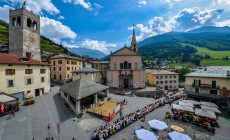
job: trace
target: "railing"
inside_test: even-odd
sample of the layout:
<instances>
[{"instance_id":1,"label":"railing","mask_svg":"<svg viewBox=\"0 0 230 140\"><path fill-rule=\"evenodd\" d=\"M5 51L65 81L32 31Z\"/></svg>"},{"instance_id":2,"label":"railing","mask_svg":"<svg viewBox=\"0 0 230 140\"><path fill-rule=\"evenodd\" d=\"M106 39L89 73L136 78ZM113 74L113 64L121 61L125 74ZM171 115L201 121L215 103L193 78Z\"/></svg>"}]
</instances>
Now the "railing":
<instances>
[{"instance_id":1,"label":"railing","mask_svg":"<svg viewBox=\"0 0 230 140\"><path fill-rule=\"evenodd\" d=\"M193 83L192 86L195 87L207 88L218 89L221 87L218 85L214 86L209 84L203 84L197 85Z\"/></svg>"}]
</instances>

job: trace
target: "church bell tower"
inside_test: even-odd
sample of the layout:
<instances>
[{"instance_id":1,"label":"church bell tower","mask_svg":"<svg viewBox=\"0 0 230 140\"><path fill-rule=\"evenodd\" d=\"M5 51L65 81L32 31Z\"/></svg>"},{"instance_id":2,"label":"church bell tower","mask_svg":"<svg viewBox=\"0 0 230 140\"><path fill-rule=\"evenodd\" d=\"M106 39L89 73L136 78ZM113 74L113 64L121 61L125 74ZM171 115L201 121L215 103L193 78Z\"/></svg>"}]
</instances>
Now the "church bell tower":
<instances>
[{"instance_id":1,"label":"church bell tower","mask_svg":"<svg viewBox=\"0 0 230 140\"><path fill-rule=\"evenodd\" d=\"M23 8L12 10L10 10L9 15L9 53L14 54L22 55L23 56L37 60L41 61L40 46L40 16L35 14L31 11L26 10L25 2L22 7Z\"/></svg>"},{"instance_id":2,"label":"church bell tower","mask_svg":"<svg viewBox=\"0 0 230 140\"><path fill-rule=\"evenodd\" d=\"M131 49L132 49L137 52L138 52L138 45L136 40L135 29L133 24L133 31L131 45Z\"/></svg>"}]
</instances>

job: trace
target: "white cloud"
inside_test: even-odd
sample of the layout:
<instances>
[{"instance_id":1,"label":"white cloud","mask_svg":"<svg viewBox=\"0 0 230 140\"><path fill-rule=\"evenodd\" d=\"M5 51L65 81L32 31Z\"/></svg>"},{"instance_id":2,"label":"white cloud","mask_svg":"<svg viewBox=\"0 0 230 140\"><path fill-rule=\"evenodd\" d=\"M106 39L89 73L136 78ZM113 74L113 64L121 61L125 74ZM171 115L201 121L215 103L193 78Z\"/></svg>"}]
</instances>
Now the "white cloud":
<instances>
[{"instance_id":1,"label":"white cloud","mask_svg":"<svg viewBox=\"0 0 230 140\"><path fill-rule=\"evenodd\" d=\"M62 0L66 3L72 3L76 5L80 5L84 8L88 10L92 10L92 7L90 2L86 2L85 0Z\"/></svg>"},{"instance_id":2,"label":"white cloud","mask_svg":"<svg viewBox=\"0 0 230 140\"><path fill-rule=\"evenodd\" d=\"M0 7L0 19L5 20L3 21L9 22L9 9L11 9L11 7L7 5L2 5L4 6Z\"/></svg>"},{"instance_id":3,"label":"white cloud","mask_svg":"<svg viewBox=\"0 0 230 140\"><path fill-rule=\"evenodd\" d=\"M27 0L26 2L26 6L28 10L34 10L32 11L38 14L41 14L43 10L51 14L57 14L61 12L55 7L55 6L52 2L51 0ZM22 4L25 0L5 0L6 2L11 4L12 6L18 4L18 2L21 6Z\"/></svg>"},{"instance_id":4,"label":"white cloud","mask_svg":"<svg viewBox=\"0 0 230 140\"><path fill-rule=\"evenodd\" d=\"M230 28L230 19L222 21L218 22L215 22L215 25L219 27L229 26Z\"/></svg>"},{"instance_id":5,"label":"white cloud","mask_svg":"<svg viewBox=\"0 0 230 140\"><path fill-rule=\"evenodd\" d=\"M62 38L75 39L77 36L78 35L67 26L64 25L60 22L53 19L49 19L48 17L42 17L40 18L41 20L41 34L51 39L57 43L60 43Z\"/></svg>"},{"instance_id":6,"label":"white cloud","mask_svg":"<svg viewBox=\"0 0 230 140\"><path fill-rule=\"evenodd\" d=\"M213 2L214 6L216 4L224 6L230 6L230 1L228 0L214 0L214 4Z\"/></svg>"},{"instance_id":7,"label":"white cloud","mask_svg":"<svg viewBox=\"0 0 230 140\"><path fill-rule=\"evenodd\" d=\"M64 16L60 16L59 15L58 20L62 20L65 19Z\"/></svg>"},{"instance_id":8,"label":"white cloud","mask_svg":"<svg viewBox=\"0 0 230 140\"><path fill-rule=\"evenodd\" d=\"M138 5L138 7L141 7L147 4L147 1L145 0L139 0Z\"/></svg>"}]
</instances>

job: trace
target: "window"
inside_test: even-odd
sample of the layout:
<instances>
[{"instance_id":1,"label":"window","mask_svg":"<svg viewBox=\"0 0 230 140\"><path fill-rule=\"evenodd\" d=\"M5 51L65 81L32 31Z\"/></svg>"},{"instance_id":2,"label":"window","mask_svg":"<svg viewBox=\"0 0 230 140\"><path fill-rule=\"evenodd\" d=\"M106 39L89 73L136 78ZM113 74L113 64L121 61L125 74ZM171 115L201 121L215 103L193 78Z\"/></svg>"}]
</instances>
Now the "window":
<instances>
[{"instance_id":1,"label":"window","mask_svg":"<svg viewBox=\"0 0 230 140\"><path fill-rule=\"evenodd\" d=\"M174 75L174 78L176 78L176 75Z\"/></svg>"},{"instance_id":2,"label":"window","mask_svg":"<svg viewBox=\"0 0 230 140\"><path fill-rule=\"evenodd\" d=\"M17 18L17 26L20 26L21 24L21 17L19 15Z\"/></svg>"},{"instance_id":3,"label":"window","mask_svg":"<svg viewBox=\"0 0 230 140\"><path fill-rule=\"evenodd\" d=\"M68 73L67 78L69 78L69 74Z\"/></svg>"},{"instance_id":4,"label":"window","mask_svg":"<svg viewBox=\"0 0 230 140\"><path fill-rule=\"evenodd\" d=\"M123 63L120 63L120 69L123 69Z\"/></svg>"},{"instance_id":5,"label":"window","mask_svg":"<svg viewBox=\"0 0 230 140\"><path fill-rule=\"evenodd\" d=\"M12 80L8 80L8 87L14 87L14 81Z\"/></svg>"},{"instance_id":6,"label":"window","mask_svg":"<svg viewBox=\"0 0 230 140\"><path fill-rule=\"evenodd\" d=\"M74 70L74 67L72 67L72 70Z\"/></svg>"},{"instance_id":7,"label":"window","mask_svg":"<svg viewBox=\"0 0 230 140\"><path fill-rule=\"evenodd\" d=\"M36 30L37 30L37 22L35 21L33 21L33 29Z\"/></svg>"},{"instance_id":8,"label":"window","mask_svg":"<svg viewBox=\"0 0 230 140\"><path fill-rule=\"evenodd\" d=\"M59 76L60 80L62 80L62 75Z\"/></svg>"},{"instance_id":9,"label":"window","mask_svg":"<svg viewBox=\"0 0 230 140\"><path fill-rule=\"evenodd\" d=\"M160 76L160 79L163 79L163 76Z\"/></svg>"},{"instance_id":10,"label":"window","mask_svg":"<svg viewBox=\"0 0 230 140\"><path fill-rule=\"evenodd\" d=\"M56 75L54 73L54 80L56 80Z\"/></svg>"},{"instance_id":11,"label":"window","mask_svg":"<svg viewBox=\"0 0 230 140\"><path fill-rule=\"evenodd\" d=\"M85 73L85 75L88 75L88 73Z\"/></svg>"},{"instance_id":12,"label":"window","mask_svg":"<svg viewBox=\"0 0 230 140\"><path fill-rule=\"evenodd\" d=\"M45 77L41 77L41 83L45 82Z\"/></svg>"},{"instance_id":13,"label":"window","mask_svg":"<svg viewBox=\"0 0 230 140\"><path fill-rule=\"evenodd\" d=\"M71 61L72 66L74 63L74 61Z\"/></svg>"},{"instance_id":14,"label":"window","mask_svg":"<svg viewBox=\"0 0 230 140\"><path fill-rule=\"evenodd\" d=\"M8 75L15 75L15 69L6 69L5 74Z\"/></svg>"},{"instance_id":15,"label":"window","mask_svg":"<svg viewBox=\"0 0 230 140\"><path fill-rule=\"evenodd\" d=\"M70 69L70 67L67 67L67 71L71 70Z\"/></svg>"},{"instance_id":16,"label":"window","mask_svg":"<svg viewBox=\"0 0 230 140\"><path fill-rule=\"evenodd\" d=\"M169 81L165 81L165 84L169 83L167 82Z\"/></svg>"},{"instance_id":17,"label":"window","mask_svg":"<svg viewBox=\"0 0 230 140\"><path fill-rule=\"evenodd\" d=\"M165 76L165 79L169 78L167 77L169 76Z\"/></svg>"},{"instance_id":18,"label":"window","mask_svg":"<svg viewBox=\"0 0 230 140\"><path fill-rule=\"evenodd\" d=\"M40 74L42 74L46 73L46 69L40 69Z\"/></svg>"},{"instance_id":19,"label":"window","mask_svg":"<svg viewBox=\"0 0 230 140\"><path fill-rule=\"evenodd\" d=\"M159 76L156 76L156 79L159 79Z\"/></svg>"},{"instance_id":20,"label":"window","mask_svg":"<svg viewBox=\"0 0 230 140\"><path fill-rule=\"evenodd\" d=\"M56 69L54 66L53 70L55 71Z\"/></svg>"},{"instance_id":21,"label":"window","mask_svg":"<svg viewBox=\"0 0 230 140\"><path fill-rule=\"evenodd\" d=\"M26 80L26 84L28 85L32 84L32 82L31 78L30 78Z\"/></svg>"},{"instance_id":22,"label":"window","mask_svg":"<svg viewBox=\"0 0 230 140\"><path fill-rule=\"evenodd\" d=\"M62 60L58 60L58 64L62 64Z\"/></svg>"},{"instance_id":23,"label":"window","mask_svg":"<svg viewBox=\"0 0 230 140\"><path fill-rule=\"evenodd\" d=\"M31 28L32 24L32 22L30 18L27 18L27 27Z\"/></svg>"},{"instance_id":24,"label":"window","mask_svg":"<svg viewBox=\"0 0 230 140\"><path fill-rule=\"evenodd\" d=\"M156 81L156 84L159 84L159 81Z\"/></svg>"},{"instance_id":25,"label":"window","mask_svg":"<svg viewBox=\"0 0 230 140\"><path fill-rule=\"evenodd\" d=\"M26 52L26 57L30 58L31 56L31 52Z\"/></svg>"},{"instance_id":26,"label":"window","mask_svg":"<svg viewBox=\"0 0 230 140\"><path fill-rule=\"evenodd\" d=\"M128 64L128 69L131 69L131 63Z\"/></svg>"},{"instance_id":27,"label":"window","mask_svg":"<svg viewBox=\"0 0 230 140\"><path fill-rule=\"evenodd\" d=\"M216 88L217 86L216 85L216 81L212 81L212 88Z\"/></svg>"},{"instance_id":28,"label":"window","mask_svg":"<svg viewBox=\"0 0 230 140\"><path fill-rule=\"evenodd\" d=\"M163 81L160 81L161 84L163 84Z\"/></svg>"},{"instance_id":29,"label":"window","mask_svg":"<svg viewBox=\"0 0 230 140\"><path fill-rule=\"evenodd\" d=\"M25 69L25 74L32 74L33 72L33 70L31 69Z\"/></svg>"},{"instance_id":30,"label":"window","mask_svg":"<svg viewBox=\"0 0 230 140\"><path fill-rule=\"evenodd\" d=\"M172 80L170 80L170 83L172 83Z\"/></svg>"},{"instance_id":31,"label":"window","mask_svg":"<svg viewBox=\"0 0 230 140\"><path fill-rule=\"evenodd\" d=\"M124 61L124 69L128 69L128 62L126 61Z\"/></svg>"},{"instance_id":32,"label":"window","mask_svg":"<svg viewBox=\"0 0 230 140\"><path fill-rule=\"evenodd\" d=\"M170 85L169 88L172 89L172 85Z\"/></svg>"},{"instance_id":33,"label":"window","mask_svg":"<svg viewBox=\"0 0 230 140\"><path fill-rule=\"evenodd\" d=\"M67 64L69 64L69 61L67 59Z\"/></svg>"},{"instance_id":34,"label":"window","mask_svg":"<svg viewBox=\"0 0 230 140\"><path fill-rule=\"evenodd\" d=\"M15 17L13 17L12 20L12 26L17 26L17 22Z\"/></svg>"},{"instance_id":35,"label":"window","mask_svg":"<svg viewBox=\"0 0 230 140\"><path fill-rule=\"evenodd\" d=\"M75 69L76 71L76 66Z\"/></svg>"},{"instance_id":36,"label":"window","mask_svg":"<svg viewBox=\"0 0 230 140\"><path fill-rule=\"evenodd\" d=\"M172 78L171 74L170 77L171 78Z\"/></svg>"},{"instance_id":37,"label":"window","mask_svg":"<svg viewBox=\"0 0 230 140\"><path fill-rule=\"evenodd\" d=\"M176 83L176 80L174 80L174 83Z\"/></svg>"},{"instance_id":38,"label":"window","mask_svg":"<svg viewBox=\"0 0 230 140\"><path fill-rule=\"evenodd\" d=\"M55 65L55 61L53 61L53 65Z\"/></svg>"},{"instance_id":39,"label":"window","mask_svg":"<svg viewBox=\"0 0 230 140\"><path fill-rule=\"evenodd\" d=\"M61 67L59 67L59 71L61 71Z\"/></svg>"}]
</instances>

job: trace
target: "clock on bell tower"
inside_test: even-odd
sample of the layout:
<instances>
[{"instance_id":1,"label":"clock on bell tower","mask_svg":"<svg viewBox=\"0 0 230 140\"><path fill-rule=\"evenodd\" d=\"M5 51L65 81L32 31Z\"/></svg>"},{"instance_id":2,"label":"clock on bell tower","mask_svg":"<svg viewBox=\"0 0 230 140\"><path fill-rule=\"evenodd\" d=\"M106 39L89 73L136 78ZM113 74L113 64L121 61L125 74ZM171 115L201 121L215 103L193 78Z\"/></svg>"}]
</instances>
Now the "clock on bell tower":
<instances>
[{"instance_id":1,"label":"clock on bell tower","mask_svg":"<svg viewBox=\"0 0 230 140\"><path fill-rule=\"evenodd\" d=\"M36 60L41 60L40 47L40 16L35 14L31 11L26 10L26 8L24 4L21 9L10 10L9 19L9 53L15 54L22 55L26 57L29 57Z\"/></svg>"}]
</instances>

